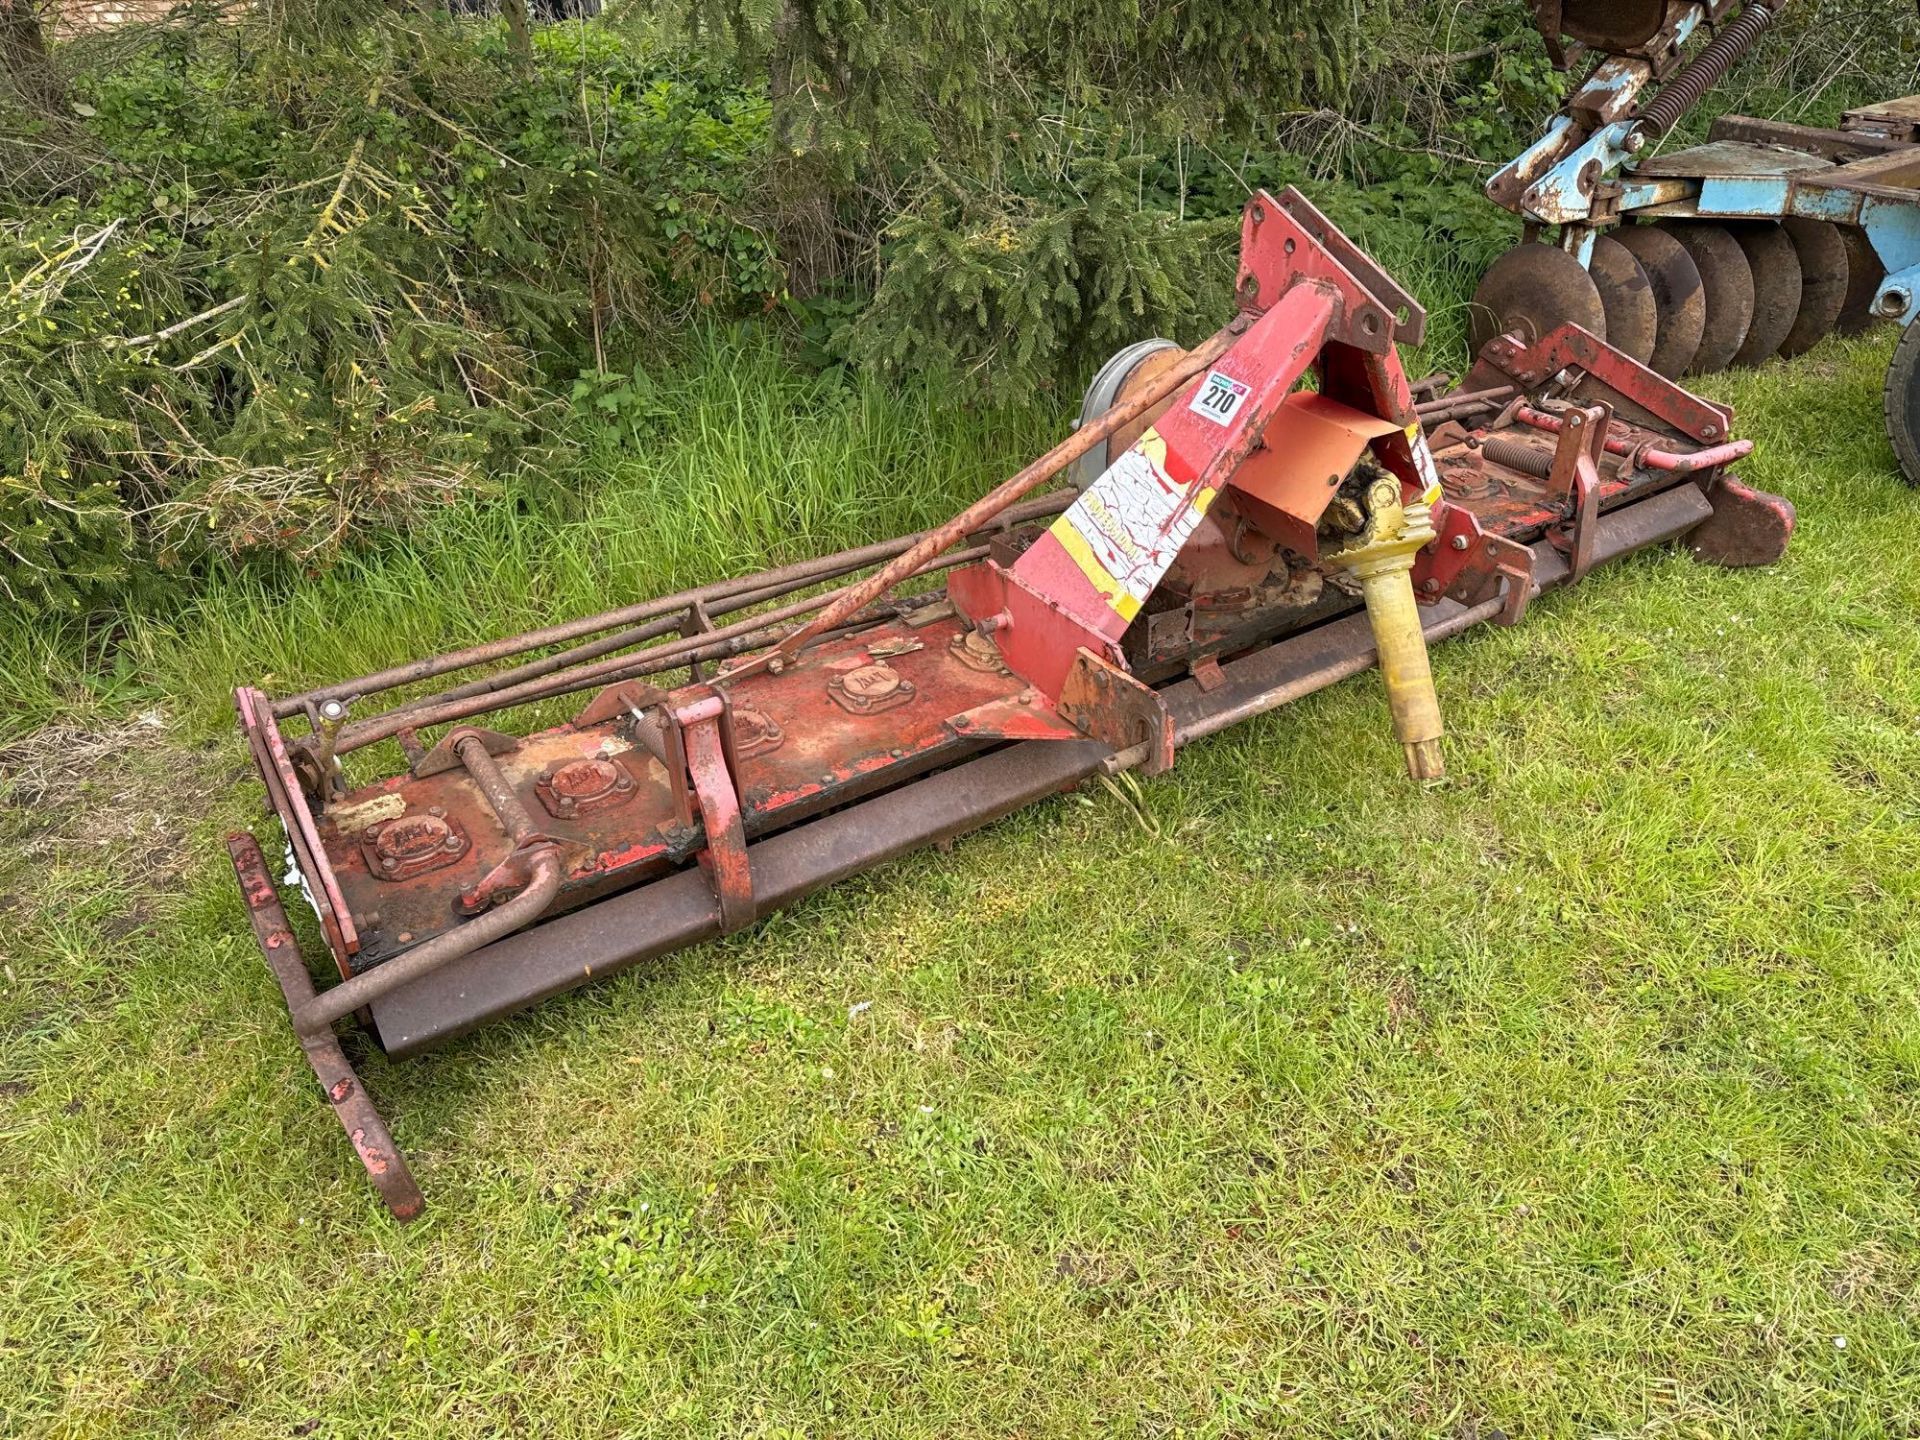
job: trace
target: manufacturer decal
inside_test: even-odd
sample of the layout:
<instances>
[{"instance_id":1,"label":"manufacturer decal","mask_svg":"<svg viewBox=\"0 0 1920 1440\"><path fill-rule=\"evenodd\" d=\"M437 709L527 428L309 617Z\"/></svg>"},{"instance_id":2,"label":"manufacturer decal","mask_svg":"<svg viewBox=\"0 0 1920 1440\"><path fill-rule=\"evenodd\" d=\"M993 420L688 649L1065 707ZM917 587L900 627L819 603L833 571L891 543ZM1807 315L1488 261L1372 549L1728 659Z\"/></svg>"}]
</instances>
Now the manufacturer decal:
<instances>
[{"instance_id":1,"label":"manufacturer decal","mask_svg":"<svg viewBox=\"0 0 1920 1440\"><path fill-rule=\"evenodd\" d=\"M1052 527L1051 533L1122 621L1131 621L1202 519L1216 492L1211 488L1192 492L1172 479L1166 468L1167 442L1150 428L1135 446L1114 462Z\"/></svg>"}]
</instances>

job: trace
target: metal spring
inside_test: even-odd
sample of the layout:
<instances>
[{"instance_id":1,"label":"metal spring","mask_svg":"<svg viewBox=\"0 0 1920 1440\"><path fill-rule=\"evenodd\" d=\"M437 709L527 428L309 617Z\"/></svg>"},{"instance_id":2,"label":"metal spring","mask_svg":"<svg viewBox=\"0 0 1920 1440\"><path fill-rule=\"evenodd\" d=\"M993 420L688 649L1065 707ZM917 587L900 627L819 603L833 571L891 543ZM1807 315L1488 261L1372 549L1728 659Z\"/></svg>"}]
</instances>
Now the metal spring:
<instances>
[{"instance_id":1,"label":"metal spring","mask_svg":"<svg viewBox=\"0 0 1920 1440\"><path fill-rule=\"evenodd\" d=\"M1503 467L1540 478L1547 478L1551 471L1551 458L1530 447L1511 441L1495 438L1484 441L1480 448L1484 458Z\"/></svg>"},{"instance_id":2,"label":"metal spring","mask_svg":"<svg viewBox=\"0 0 1920 1440\"><path fill-rule=\"evenodd\" d=\"M1737 18L1726 26L1674 80L1665 86L1638 116L1636 132L1663 138L1681 118L1745 53L1776 17L1773 5L1762 2L1748 5Z\"/></svg>"}]
</instances>

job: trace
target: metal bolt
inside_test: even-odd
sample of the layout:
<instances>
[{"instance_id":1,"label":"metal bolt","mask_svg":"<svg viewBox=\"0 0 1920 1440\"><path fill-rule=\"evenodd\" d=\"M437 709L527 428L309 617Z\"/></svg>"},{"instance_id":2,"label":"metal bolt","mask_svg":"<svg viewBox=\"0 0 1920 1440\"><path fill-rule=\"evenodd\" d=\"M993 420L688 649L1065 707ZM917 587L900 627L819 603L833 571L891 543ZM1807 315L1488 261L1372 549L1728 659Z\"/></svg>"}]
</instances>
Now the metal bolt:
<instances>
[{"instance_id":1,"label":"metal bolt","mask_svg":"<svg viewBox=\"0 0 1920 1440\"><path fill-rule=\"evenodd\" d=\"M347 714L347 707L337 699L330 699L319 705L319 713L324 720L331 721L343 720Z\"/></svg>"},{"instance_id":2,"label":"metal bolt","mask_svg":"<svg viewBox=\"0 0 1920 1440\"><path fill-rule=\"evenodd\" d=\"M446 812L443 806L430 806L427 813L434 818L444 818Z\"/></svg>"},{"instance_id":3,"label":"metal bolt","mask_svg":"<svg viewBox=\"0 0 1920 1440\"><path fill-rule=\"evenodd\" d=\"M819 777L819 783L824 786L835 784L836 777L831 771L823 774Z\"/></svg>"},{"instance_id":4,"label":"metal bolt","mask_svg":"<svg viewBox=\"0 0 1920 1440\"><path fill-rule=\"evenodd\" d=\"M464 847L459 836L451 833L444 842L444 848L451 853L457 853Z\"/></svg>"},{"instance_id":5,"label":"metal bolt","mask_svg":"<svg viewBox=\"0 0 1920 1440\"><path fill-rule=\"evenodd\" d=\"M1469 537L1464 534L1456 534L1451 541L1451 547L1457 551L1464 551L1468 549L1471 543Z\"/></svg>"},{"instance_id":6,"label":"metal bolt","mask_svg":"<svg viewBox=\"0 0 1920 1440\"><path fill-rule=\"evenodd\" d=\"M1431 578L1423 582L1422 587L1423 592L1428 593L1437 593L1441 587L1440 582L1436 579Z\"/></svg>"},{"instance_id":7,"label":"metal bolt","mask_svg":"<svg viewBox=\"0 0 1920 1440\"><path fill-rule=\"evenodd\" d=\"M1718 436L1720 432L1717 425L1709 424L1702 427L1702 432L1703 438L1712 439Z\"/></svg>"},{"instance_id":8,"label":"metal bolt","mask_svg":"<svg viewBox=\"0 0 1920 1440\"><path fill-rule=\"evenodd\" d=\"M391 872L398 868L399 862L396 858L389 856L381 858L381 867L383 871Z\"/></svg>"}]
</instances>

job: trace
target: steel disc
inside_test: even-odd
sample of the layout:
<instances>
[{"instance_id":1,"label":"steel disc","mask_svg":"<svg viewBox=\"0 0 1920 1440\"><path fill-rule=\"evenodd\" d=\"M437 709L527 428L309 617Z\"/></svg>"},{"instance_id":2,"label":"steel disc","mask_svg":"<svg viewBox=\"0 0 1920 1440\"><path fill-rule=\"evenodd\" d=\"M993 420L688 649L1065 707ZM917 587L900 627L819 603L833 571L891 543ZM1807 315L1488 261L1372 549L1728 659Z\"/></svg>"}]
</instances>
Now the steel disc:
<instances>
[{"instance_id":1,"label":"steel disc","mask_svg":"<svg viewBox=\"0 0 1920 1440\"><path fill-rule=\"evenodd\" d=\"M1607 343L1641 364L1649 362L1655 347L1658 333L1658 312L1649 277L1632 251L1609 235L1596 238L1588 272L1599 294L1605 317Z\"/></svg>"},{"instance_id":2,"label":"steel disc","mask_svg":"<svg viewBox=\"0 0 1920 1440\"><path fill-rule=\"evenodd\" d=\"M1702 374L1724 369L1743 345L1754 313L1753 273L1742 248L1725 227L1707 222L1689 221L1663 225L1687 251L1700 274L1705 301L1702 339L1687 373Z\"/></svg>"},{"instance_id":3,"label":"steel disc","mask_svg":"<svg viewBox=\"0 0 1920 1440\"><path fill-rule=\"evenodd\" d=\"M1786 358L1806 352L1832 331L1838 319L1848 290L1848 252L1839 227L1831 223L1799 217L1787 217L1781 226L1794 246L1800 266L1802 283L1798 315L1777 353Z\"/></svg>"},{"instance_id":4,"label":"steel disc","mask_svg":"<svg viewBox=\"0 0 1920 1440\"><path fill-rule=\"evenodd\" d=\"M1559 248L1537 243L1523 243L1500 258L1489 270L1476 291L1470 309L1470 343L1475 354L1491 340L1503 334L1518 333L1529 345L1568 320L1606 340L1606 317L1595 282L1575 258Z\"/></svg>"},{"instance_id":5,"label":"steel disc","mask_svg":"<svg viewBox=\"0 0 1920 1440\"><path fill-rule=\"evenodd\" d=\"M1845 225L1840 233L1847 250L1848 268L1848 288L1837 326L1841 334L1859 334L1880 318L1873 313L1872 305L1885 273L1883 264L1863 229Z\"/></svg>"},{"instance_id":6,"label":"steel disc","mask_svg":"<svg viewBox=\"0 0 1920 1440\"><path fill-rule=\"evenodd\" d=\"M1654 36L1665 20L1669 7L1665 0L1565 0L1560 7L1559 29L1565 34L1601 51L1631 50Z\"/></svg>"},{"instance_id":7,"label":"steel disc","mask_svg":"<svg viewBox=\"0 0 1920 1440\"><path fill-rule=\"evenodd\" d=\"M1621 228L1611 238L1634 255L1649 281L1658 316L1658 335L1648 364L1658 373L1672 380L1683 375L1699 349L1706 312L1706 302L1700 273L1688 251L1669 232L1656 226L1639 225Z\"/></svg>"},{"instance_id":8,"label":"steel disc","mask_svg":"<svg viewBox=\"0 0 1920 1440\"><path fill-rule=\"evenodd\" d=\"M1799 311L1802 295L1801 265L1794 245L1780 225L1770 222L1738 226L1731 231L1748 259L1754 286L1754 314L1745 340L1731 362L1734 367L1753 367L1774 356L1791 331Z\"/></svg>"}]
</instances>

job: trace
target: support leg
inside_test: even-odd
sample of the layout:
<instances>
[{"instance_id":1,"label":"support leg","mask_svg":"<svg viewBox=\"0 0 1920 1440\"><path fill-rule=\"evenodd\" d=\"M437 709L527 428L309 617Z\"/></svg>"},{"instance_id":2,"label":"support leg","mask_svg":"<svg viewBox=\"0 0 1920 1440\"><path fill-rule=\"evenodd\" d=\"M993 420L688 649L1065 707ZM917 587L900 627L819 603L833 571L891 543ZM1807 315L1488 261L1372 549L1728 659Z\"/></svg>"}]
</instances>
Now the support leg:
<instances>
[{"instance_id":1,"label":"support leg","mask_svg":"<svg viewBox=\"0 0 1920 1440\"><path fill-rule=\"evenodd\" d=\"M332 1032L300 1036L302 1047L336 1115L390 1212L400 1221L413 1220L424 1210L424 1199L404 1159ZM261 951L282 990L291 1015L315 998L315 991L254 835L240 830L227 836L229 852Z\"/></svg>"}]
</instances>

